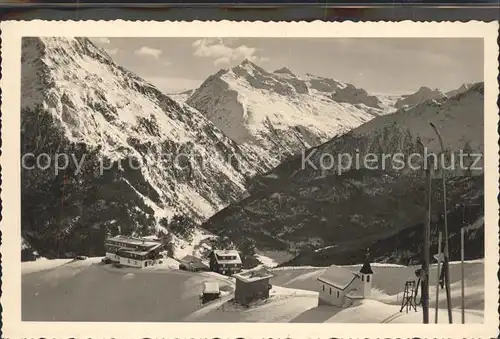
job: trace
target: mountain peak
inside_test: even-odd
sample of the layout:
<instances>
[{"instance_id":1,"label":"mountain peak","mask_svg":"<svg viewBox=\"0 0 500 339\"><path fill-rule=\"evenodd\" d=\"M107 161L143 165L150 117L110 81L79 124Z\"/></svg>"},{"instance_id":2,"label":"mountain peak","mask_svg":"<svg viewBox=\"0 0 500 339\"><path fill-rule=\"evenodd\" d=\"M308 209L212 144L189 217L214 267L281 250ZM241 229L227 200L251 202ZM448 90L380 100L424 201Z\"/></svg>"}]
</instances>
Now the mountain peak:
<instances>
[{"instance_id":1,"label":"mountain peak","mask_svg":"<svg viewBox=\"0 0 500 339\"><path fill-rule=\"evenodd\" d=\"M246 67L250 66L253 67L257 67L257 65L255 64L247 58L246 58L241 62L240 66Z\"/></svg>"},{"instance_id":2,"label":"mountain peak","mask_svg":"<svg viewBox=\"0 0 500 339\"><path fill-rule=\"evenodd\" d=\"M423 102L427 100L435 99L439 99L447 96L442 92L438 89L432 89L426 86L421 86L415 93L407 95L402 96L395 104L396 108L401 108L407 106L407 107L416 105Z\"/></svg>"},{"instance_id":3,"label":"mountain peak","mask_svg":"<svg viewBox=\"0 0 500 339\"><path fill-rule=\"evenodd\" d=\"M255 71L261 72L265 72L263 69L247 58L245 58L240 64L232 68L234 72L234 70L240 70L236 72L237 73L241 72L241 70L246 70L244 71L252 73Z\"/></svg>"},{"instance_id":4,"label":"mountain peak","mask_svg":"<svg viewBox=\"0 0 500 339\"><path fill-rule=\"evenodd\" d=\"M437 89L432 89L429 87L425 86L421 86L417 92L418 93L435 93L440 92L440 90L436 88Z\"/></svg>"},{"instance_id":5,"label":"mountain peak","mask_svg":"<svg viewBox=\"0 0 500 339\"><path fill-rule=\"evenodd\" d=\"M286 67L283 67L279 69L274 71L273 73L278 74L285 74L293 76L295 76L295 75L291 70Z\"/></svg>"}]
</instances>

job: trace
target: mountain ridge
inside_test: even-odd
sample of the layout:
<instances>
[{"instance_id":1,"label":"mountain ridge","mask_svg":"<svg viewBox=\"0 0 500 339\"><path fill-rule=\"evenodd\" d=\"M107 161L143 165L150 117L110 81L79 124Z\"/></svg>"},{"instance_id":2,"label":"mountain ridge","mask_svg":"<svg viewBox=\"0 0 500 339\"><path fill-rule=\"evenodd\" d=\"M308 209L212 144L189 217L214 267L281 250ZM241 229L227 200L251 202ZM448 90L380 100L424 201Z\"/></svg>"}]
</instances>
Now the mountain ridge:
<instances>
[{"instance_id":1,"label":"mountain ridge","mask_svg":"<svg viewBox=\"0 0 500 339\"><path fill-rule=\"evenodd\" d=\"M359 242L368 243L390 236L393 232L415 224L425 211L423 172L406 168L399 170L392 169L389 161L384 169L380 161L374 169L364 167L347 169L338 174L339 162L331 169L320 168L322 155L350 154L353 160L356 154L362 156L372 153L377 155L401 153L407 157L412 154L423 152L419 142L428 147L429 152L440 152L439 141L428 122L433 122L441 132L447 150L455 152L462 149L483 154L483 118L484 84L478 83L466 92L451 98L444 98L438 101L431 99L410 108L375 118L343 135L336 137L280 165L273 170L257 176L250 188L250 197L219 212L202 225L218 235L252 237L266 249L299 252L333 244ZM472 198L482 192L483 182L483 171L469 174L465 170L451 173L448 182L448 204L456 204L466 197ZM433 199L437 210L442 204L442 193L438 185Z\"/></svg>"},{"instance_id":2,"label":"mountain ridge","mask_svg":"<svg viewBox=\"0 0 500 339\"><path fill-rule=\"evenodd\" d=\"M383 111L380 107L357 106L351 102L338 102L328 96L334 91L348 86L335 80L308 75L304 78L297 77L288 68L284 67L272 73L268 72L251 61L247 60L229 69L223 69L212 75L187 99L186 103L201 112L236 143L250 147L263 157L271 159L272 164L268 170L280 163L272 160L278 153L290 156L299 153L302 149L314 146L365 122L374 117L373 111Z\"/></svg>"},{"instance_id":3,"label":"mountain ridge","mask_svg":"<svg viewBox=\"0 0 500 339\"><path fill-rule=\"evenodd\" d=\"M252 153L244 150L192 107L177 103L146 81L115 63L105 52L85 38L22 38L22 89L21 136L23 154L29 153L53 155L59 153L74 155L78 162L85 157L80 173L73 162L64 170L57 173L36 169L22 170L22 228L23 237L41 256L52 257L81 252L99 253L103 251L102 241L106 233L147 234L165 230L159 222L163 217L168 219L177 214L184 214L195 222L201 221L245 194L249 178L259 171L246 157ZM230 155L238 156L239 164L231 160Z\"/></svg>"}]
</instances>

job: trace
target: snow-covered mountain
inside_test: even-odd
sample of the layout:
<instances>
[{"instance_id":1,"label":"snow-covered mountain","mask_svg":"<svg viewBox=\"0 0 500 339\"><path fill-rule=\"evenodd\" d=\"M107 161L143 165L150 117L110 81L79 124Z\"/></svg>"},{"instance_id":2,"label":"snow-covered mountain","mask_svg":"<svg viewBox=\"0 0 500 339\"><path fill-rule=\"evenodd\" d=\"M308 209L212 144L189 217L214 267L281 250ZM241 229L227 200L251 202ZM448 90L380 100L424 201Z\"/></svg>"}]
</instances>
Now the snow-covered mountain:
<instances>
[{"instance_id":1,"label":"snow-covered mountain","mask_svg":"<svg viewBox=\"0 0 500 339\"><path fill-rule=\"evenodd\" d=\"M330 96L332 100L339 102L343 102L350 103L354 105L363 105L374 108L381 108L381 102L376 96L372 96L367 93L364 89L356 89L352 84L347 84L346 87L340 89L335 92Z\"/></svg>"},{"instance_id":2,"label":"snow-covered mountain","mask_svg":"<svg viewBox=\"0 0 500 339\"><path fill-rule=\"evenodd\" d=\"M186 103L200 111L236 143L250 147L263 157L271 160L270 169L279 163L275 158L277 154L288 155L296 154L306 148L316 146L336 135L344 133L373 118L375 112L383 112L380 106L367 107L377 103L366 98L356 101L350 92L346 95L345 88L354 89L353 85L347 85L337 81L308 74L301 78L285 67L271 73L245 59L240 65L227 70L221 70L207 79L191 96ZM339 92L332 100L332 92Z\"/></svg>"},{"instance_id":3,"label":"snow-covered mountain","mask_svg":"<svg viewBox=\"0 0 500 339\"><path fill-rule=\"evenodd\" d=\"M402 96L395 104L396 108L400 108L409 107L416 105L430 99L441 99L447 96L439 90L434 88L434 90L424 86L422 86L419 90L412 94Z\"/></svg>"},{"instance_id":4,"label":"snow-covered mountain","mask_svg":"<svg viewBox=\"0 0 500 339\"><path fill-rule=\"evenodd\" d=\"M179 93L172 93L168 94L169 97L177 102L181 104L184 104L194 92L196 90L192 89L191 90L187 90Z\"/></svg>"},{"instance_id":5,"label":"snow-covered mountain","mask_svg":"<svg viewBox=\"0 0 500 339\"><path fill-rule=\"evenodd\" d=\"M56 173L53 162L49 170L33 169L22 169L22 237L42 256L59 256L80 251L98 251L106 229L114 232L148 234L158 227L158 219L182 213L195 221L201 221L245 194L248 179L258 171L246 158L247 153L194 108L176 102L149 83L118 65L103 51L84 38L24 38L22 44L22 152L26 153L55 155L65 153L69 158L69 167ZM231 160L231 156L237 157L240 163Z\"/></svg>"},{"instance_id":6,"label":"snow-covered mountain","mask_svg":"<svg viewBox=\"0 0 500 339\"><path fill-rule=\"evenodd\" d=\"M339 151L338 142L345 144L345 139L351 139L351 146L355 146L361 152L367 153L371 152L376 153L382 151L388 154L394 154L401 151L415 151L419 148L416 144L417 138L431 152L439 152L441 148L438 138L429 123L433 123L442 136L445 149L451 152L466 150L483 154L484 148L484 83L476 83L466 91L449 98L433 99L427 100L408 109L374 119L349 132L346 136L325 146L324 151ZM342 150L348 152L354 152L353 148L347 147ZM482 165L481 160L476 166Z\"/></svg>"},{"instance_id":7,"label":"snow-covered mountain","mask_svg":"<svg viewBox=\"0 0 500 339\"><path fill-rule=\"evenodd\" d=\"M458 89L452 90L446 93L446 94L448 97L452 97L465 92L471 88L474 84L472 83L468 83L461 85Z\"/></svg>"},{"instance_id":8,"label":"snow-covered mountain","mask_svg":"<svg viewBox=\"0 0 500 339\"><path fill-rule=\"evenodd\" d=\"M392 235L421 222L425 207L423 171L409 168L410 155L423 152L420 142L428 148L428 153L440 152L439 141L429 123L433 123L441 133L445 148L451 153L461 150L483 154L484 83L478 83L465 92L450 98L435 100L431 99L410 108L400 110L395 113L378 117L295 158L282 164L269 173L255 178L249 196L244 200L221 211L207 221L203 226L217 234L223 234L229 237L242 237L253 238L263 247L281 250L305 250L333 245L354 250L368 246L375 241ZM473 203L483 195L484 178L481 171L457 170L450 174L447 186L449 207L464 203ZM441 185L435 185L432 199L437 214L442 208ZM403 169L391 161L391 157L399 153L403 160ZM377 162L363 160L368 153L376 155ZM418 158L411 157L412 166L422 165ZM356 167L356 155L360 155L359 168ZM328 169L331 157L335 160L332 168ZM347 159L349 155L352 160L350 167ZM464 165L471 165L465 157ZM337 170L343 165L341 176Z\"/></svg>"}]
</instances>

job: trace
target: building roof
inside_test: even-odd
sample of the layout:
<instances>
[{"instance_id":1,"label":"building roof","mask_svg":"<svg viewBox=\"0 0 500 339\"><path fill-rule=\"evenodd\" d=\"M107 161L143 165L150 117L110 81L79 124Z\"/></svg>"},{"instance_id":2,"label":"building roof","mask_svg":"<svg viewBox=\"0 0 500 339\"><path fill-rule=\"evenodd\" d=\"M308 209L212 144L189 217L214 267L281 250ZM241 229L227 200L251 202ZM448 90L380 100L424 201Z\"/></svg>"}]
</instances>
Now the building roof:
<instances>
[{"instance_id":1,"label":"building roof","mask_svg":"<svg viewBox=\"0 0 500 339\"><path fill-rule=\"evenodd\" d=\"M318 279L318 280L342 290L346 288L357 278L359 278L358 274L346 268L338 266L333 265L328 268L325 271Z\"/></svg>"},{"instance_id":2,"label":"building roof","mask_svg":"<svg viewBox=\"0 0 500 339\"><path fill-rule=\"evenodd\" d=\"M348 298L355 299L362 299L363 297L363 296L362 292L358 289L354 289L346 293L346 295Z\"/></svg>"},{"instance_id":3,"label":"building roof","mask_svg":"<svg viewBox=\"0 0 500 339\"><path fill-rule=\"evenodd\" d=\"M202 262L202 259L194 256L192 255L187 255L185 256L178 261L180 261L186 263L195 263Z\"/></svg>"},{"instance_id":4,"label":"building roof","mask_svg":"<svg viewBox=\"0 0 500 339\"><path fill-rule=\"evenodd\" d=\"M154 241L142 238L138 238L121 235L116 235L118 236L112 237L107 239L107 241L116 241L126 243L132 245L139 245L154 246L162 243L158 241Z\"/></svg>"},{"instance_id":5,"label":"building roof","mask_svg":"<svg viewBox=\"0 0 500 339\"><path fill-rule=\"evenodd\" d=\"M369 262L367 261L366 261L360 270L360 273L365 274L373 274L373 271Z\"/></svg>"},{"instance_id":6,"label":"building roof","mask_svg":"<svg viewBox=\"0 0 500 339\"><path fill-rule=\"evenodd\" d=\"M218 282L214 281L208 281L203 283L203 293L215 293L215 294L220 292L219 286Z\"/></svg>"},{"instance_id":7,"label":"building roof","mask_svg":"<svg viewBox=\"0 0 500 339\"><path fill-rule=\"evenodd\" d=\"M215 253L215 258L218 263L231 264L241 264L242 262L241 258L238 251L234 250L213 250L214 255ZM223 257L235 257L235 259L227 259Z\"/></svg>"},{"instance_id":8,"label":"building roof","mask_svg":"<svg viewBox=\"0 0 500 339\"><path fill-rule=\"evenodd\" d=\"M270 272L267 270L263 268L257 268L249 270L248 270L244 272L233 274L232 277L244 282L251 282L272 278L274 275Z\"/></svg>"}]
</instances>

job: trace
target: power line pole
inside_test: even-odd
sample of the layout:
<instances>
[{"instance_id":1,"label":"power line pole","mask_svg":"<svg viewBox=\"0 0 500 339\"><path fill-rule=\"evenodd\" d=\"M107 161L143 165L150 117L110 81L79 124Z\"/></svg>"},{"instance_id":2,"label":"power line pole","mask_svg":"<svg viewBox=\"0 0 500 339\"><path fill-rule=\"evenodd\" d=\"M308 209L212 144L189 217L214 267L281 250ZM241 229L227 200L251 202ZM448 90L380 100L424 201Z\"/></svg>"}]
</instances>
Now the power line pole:
<instances>
[{"instance_id":1,"label":"power line pole","mask_svg":"<svg viewBox=\"0 0 500 339\"><path fill-rule=\"evenodd\" d=\"M426 172L427 190L427 205L426 221L424 227L424 265L423 269L422 292L422 307L423 311L424 323L429 323L429 275L430 253L430 234L431 212L431 207L432 201L431 194L432 190L431 171L430 165Z\"/></svg>"},{"instance_id":2,"label":"power line pole","mask_svg":"<svg viewBox=\"0 0 500 339\"><path fill-rule=\"evenodd\" d=\"M461 304L462 310L461 314L462 318L462 324L465 324L465 291L464 280L465 276L464 271L464 242L465 224L464 219L465 209L465 205L462 205L462 211L463 217L462 215L461 236Z\"/></svg>"},{"instance_id":3,"label":"power line pole","mask_svg":"<svg viewBox=\"0 0 500 339\"><path fill-rule=\"evenodd\" d=\"M447 206L446 183L446 178L444 164L443 164L441 173L442 177L443 193L444 221L444 259L443 266L447 299L448 317L450 325L453 322L452 317L451 294L450 284L449 263L449 240L447 220ZM444 161L445 150L442 138L439 132L433 123L430 123L430 125L438 136L439 141L441 149L442 160Z\"/></svg>"},{"instance_id":4,"label":"power line pole","mask_svg":"<svg viewBox=\"0 0 500 339\"><path fill-rule=\"evenodd\" d=\"M439 279L440 281L441 258L442 232L440 231L442 230L438 230L439 235L438 238L438 247L437 262L436 283L436 292L435 313L435 322L437 325L438 321L439 301L439 296L440 284Z\"/></svg>"},{"instance_id":5,"label":"power line pole","mask_svg":"<svg viewBox=\"0 0 500 339\"><path fill-rule=\"evenodd\" d=\"M421 282L421 293L423 316L423 324L429 324L429 283L430 239L431 205L431 191L432 187L430 162L426 162L426 168L424 168L425 174L425 178L426 194L425 194L427 206L425 217L423 233L424 240L423 249L423 260L421 274L422 279ZM419 141L420 145L423 146L420 140ZM427 159L423 160L427 161Z\"/></svg>"}]
</instances>

